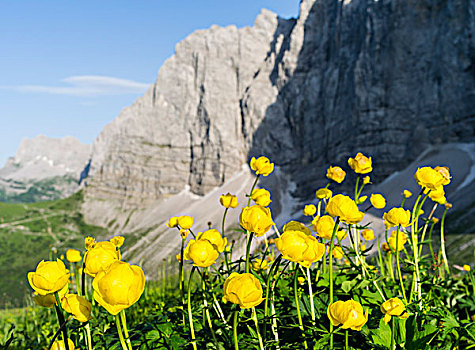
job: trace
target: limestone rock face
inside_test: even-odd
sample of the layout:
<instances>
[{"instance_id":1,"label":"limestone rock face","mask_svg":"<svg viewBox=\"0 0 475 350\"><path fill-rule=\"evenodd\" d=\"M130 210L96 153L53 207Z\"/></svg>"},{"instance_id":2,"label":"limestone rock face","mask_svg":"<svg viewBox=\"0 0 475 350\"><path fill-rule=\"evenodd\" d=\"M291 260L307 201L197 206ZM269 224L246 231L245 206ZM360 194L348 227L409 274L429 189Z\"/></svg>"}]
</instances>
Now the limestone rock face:
<instances>
[{"instance_id":1,"label":"limestone rock face","mask_svg":"<svg viewBox=\"0 0 475 350\"><path fill-rule=\"evenodd\" d=\"M324 171L331 164L347 167L346 159L360 151L374 158L373 182L379 182L398 169L403 169L429 146L453 142L474 142L475 108L474 50L475 2L466 0L409 2L401 0L365 1L301 0L299 19L282 19L268 11L262 11L253 26L239 29L232 26L197 31L177 45L175 54L161 68L156 82L145 95L123 111L99 136L94 144L90 174L84 207L86 219L99 225L113 219L120 227L131 226L134 216L122 215L157 204L188 187L193 194L203 195L223 184L253 155L268 154L295 186L293 196L308 199L318 185L325 183Z\"/></svg>"},{"instance_id":2,"label":"limestone rock face","mask_svg":"<svg viewBox=\"0 0 475 350\"><path fill-rule=\"evenodd\" d=\"M82 171L85 167L90 156L91 146L82 143L78 140L69 136L62 138L51 138L41 135L31 139L23 139L20 144L14 157L10 157L0 172L0 199L6 201L34 201L60 198L69 196L79 188L78 182Z\"/></svg>"}]
</instances>

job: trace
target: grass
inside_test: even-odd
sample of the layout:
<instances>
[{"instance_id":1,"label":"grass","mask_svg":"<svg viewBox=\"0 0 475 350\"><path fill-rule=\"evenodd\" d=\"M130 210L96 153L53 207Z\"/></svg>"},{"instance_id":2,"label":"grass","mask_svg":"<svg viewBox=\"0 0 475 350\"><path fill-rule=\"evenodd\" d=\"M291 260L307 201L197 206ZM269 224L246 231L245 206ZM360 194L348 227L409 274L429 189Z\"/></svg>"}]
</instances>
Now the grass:
<instances>
[{"instance_id":1,"label":"grass","mask_svg":"<svg viewBox=\"0 0 475 350\"><path fill-rule=\"evenodd\" d=\"M27 204L0 203L0 242L0 274L1 278L0 289L0 308L11 308L25 305L25 298L30 290L26 277L27 271L33 270L40 260L52 257L51 248L55 248L59 251L64 251L68 248L81 246L86 235L100 236L106 233L104 229L86 224L79 210L83 199L83 193L80 191L65 199Z\"/></svg>"}]
</instances>

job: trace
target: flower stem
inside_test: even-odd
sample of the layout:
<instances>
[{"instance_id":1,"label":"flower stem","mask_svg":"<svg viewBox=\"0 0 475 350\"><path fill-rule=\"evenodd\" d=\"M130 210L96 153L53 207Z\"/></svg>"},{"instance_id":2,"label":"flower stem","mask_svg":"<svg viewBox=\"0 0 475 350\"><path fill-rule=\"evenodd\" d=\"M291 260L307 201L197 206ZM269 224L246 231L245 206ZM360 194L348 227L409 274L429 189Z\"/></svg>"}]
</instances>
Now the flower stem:
<instances>
[{"instance_id":1,"label":"flower stem","mask_svg":"<svg viewBox=\"0 0 475 350\"><path fill-rule=\"evenodd\" d=\"M246 273L249 273L249 258L252 241L254 235L253 231L251 234L248 230L247 233L247 238L246 257L246 263L245 265Z\"/></svg>"},{"instance_id":2,"label":"flower stem","mask_svg":"<svg viewBox=\"0 0 475 350\"><path fill-rule=\"evenodd\" d=\"M408 304L407 298L405 293L405 289L404 285L401 271L400 267L399 256L399 239L400 225L397 226L396 239L396 253L395 251L396 257L396 261L398 272L401 289L402 294L406 305Z\"/></svg>"},{"instance_id":3,"label":"flower stem","mask_svg":"<svg viewBox=\"0 0 475 350\"><path fill-rule=\"evenodd\" d=\"M68 338L67 327L65 324L65 321L62 309L61 303L58 292L54 293L56 301L55 308L57 315L60 328L64 325L62 332L63 339L65 346L65 350L69 350Z\"/></svg>"},{"instance_id":4,"label":"flower stem","mask_svg":"<svg viewBox=\"0 0 475 350\"><path fill-rule=\"evenodd\" d=\"M206 278L208 270L208 268L207 268L203 271L202 278L202 285L203 305L206 317L212 336L212 337L217 349L219 348L218 342L213 328L212 323L210 316L209 310L206 293Z\"/></svg>"},{"instance_id":5,"label":"flower stem","mask_svg":"<svg viewBox=\"0 0 475 350\"><path fill-rule=\"evenodd\" d=\"M333 230L331 239L330 243L329 262L329 271L330 295L329 304L331 305L333 302L333 255L334 241L339 224L339 218L338 216ZM330 349L333 349L333 325L330 321ZM351 232L348 233L351 235Z\"/></svg>"},{"instance_id":6,"label":"flower stem","mask_svg":"<svg viewBox=\"0 0 475 350\"><path fill-rule=\"evenodd\" d=\"M82 283L81 282L82 296L84 296L87 300L88 298L86 294L86 279L85 266L86 268L85 262L87 254L87 251L83 258L82 271L81 277Z\"/></svg>"},{"instance_id":7,"label":"flower stem","mask_svg":"<svg viewBox=\"0 0 475 350\"><path fill-rule=\"evenodd\" d=\"M132 350L132 347L128 331L126 319L125 310L122 310L120 313L120 320L121 318L126 343L129 350Z\"/></svg>"},{"instance_id":8,"label":"flower stem","mask_svg":"<svg viewBox=\"0 0 475 350\"><path fill-rule=\"evenodd\" d=\"M444 226L445 219L448 209L447 207L444 211L441 221L440 233L441 235L441 246L440 251L441 249L442 259L443 259L445 268L448 275L450 274L450 271L446 254L445 245Z\"/></svg>"},{"instance_id":9,"label":"flower stem","mask_svg":"<svg viewBox=\"0 0 475 350\"><path fill-rule=\"evenodd\" d=\"M382 256L380 243L379 241L379 237L377 237L377 241L378 251L379 260L381 275L384 279L385 275L386 277L385 270Z\"/></svg>"},{"instance_id":10,"label":"flower stem","mask_svg":"<svg viewBox=\"0 0 475 350\"><path fill-rule=\"evenodd\" d=\"M120 322L120 318L119 314L116 314L115 317L116 324L119 337L121 345L123 350L128 350L125 342L121 327Z\"/></svg>"},{"instance_id":11,"label":"flower stem","mask_svg":"<svg viewBox=\"0 0 475 350\"><path fill-rule=\"evenodd\" d=\"M85 327L86 331L88 347L88 350L92 350L93 349L92 344L92 340L90 327L89 322L88 322Z\"/></svg>"},{"instance_id":12,"label":"flower stem","mask_svg":"<svg viewBox=\"0 0 475 350\"><path fill-rule=\"evenodd\" d=\"M345 331L345 350L349 350L349 344L348 333L349 333L347 328Z\"/></svg>"},{"instance_id":13,"label":"flower stem","mask_svg":"<svg viewBox=\"0 0 475 350\"><path fill-rule=\"evenodd\" d=\"M308 347L304 331L303 322L301 314L300 309L298 294L297 282L298 278L298 265L296 262L295 266L294 275L294 292L295 302L297 311L299 326L300 330L301 328L303 338L304 340L304 345L305 349L308 349Z\"/></svg>"},{"instance_id":14,"label":"flower stem","mask_svg":"<svg viewBox=\"0 0 475 350\"><path fill-rule=\"evenodd\" d=\"M256 313L255 307L252 307L252 318L254 321L257 334L259 345L260 350L264 350L264 347L262 339L260 332L259 327L257 316L257 311Z\"/></svg>"},{"instance_id":15,"label":"flower stem","mask_svg":"<svg viewBox=\"0 0 475 350\"><path fill-rule=\"evenodd\" d=\"M191 271L188 283L187 303L188 305L188 316L189 320L190 332L191 333L193 349L197 350L196 340L195 335L193 321L192 317L191 298L191 281L193 273L196 267L193 267Z\"/></svg>"},{"instance_id":16,"label":"flower stem","mask_svg":"<svg viewBox=\"0 0 475 350\"><path fill-rule=\"evenodd\" d=\"M184 284L184 271L183 267L184 253L184 248L185 238L182 238L181 248L180 253L179 274L179 287L181 296L182 308L182 321L184 327L185 325L185 305Z\"/></svg>"},{"instance_id":17,"label":"flower stem","mask_svg":"<svg viewBox=\"0 0 475 350\"><path fill-rule=\"evenodd\" d=\"M396 348L395 339L395 327L396 317L393 316L391 322L391 345L390 349L393 350L397 349Z\"/></svg>"},{"instance_id":18,"label":"flower stem","mask_svg":"<svg viewBox=\"0 0 475 350\"><path fill-rule=\"evenodd\" d=\"M224 237L225 233L225 222L227 214L229 208L225 208L224 215L223 213L222 226L222 234ZM225 262L228 273L229 273L230 269L227 253L226 249L225 248L224 254Z\"/></svg>"},{"instance_id":19,"label":"flower stem","mask_svg":"<svg viewBox=\"0 0 475 350\"><path fill-rule=\"evenodd\" d=\"M239 311L234 311L233 322L233 334L234 346L235 350L239 350L238 339L237 331L239 320Z\"/></svg>"},{"instance_id":20,"label":"flower stem","mask_svg":"<svg viewBox=\"0 0 475 350\"><path fill-rule=\"evenodd\" d=\"M315 315L314 302L313 295L312 284L310 268L308 266L307 271L307 276L309 292L310 303L311 313L312 322L314 325L315 321Z\"/></svg>"}]
</instances>

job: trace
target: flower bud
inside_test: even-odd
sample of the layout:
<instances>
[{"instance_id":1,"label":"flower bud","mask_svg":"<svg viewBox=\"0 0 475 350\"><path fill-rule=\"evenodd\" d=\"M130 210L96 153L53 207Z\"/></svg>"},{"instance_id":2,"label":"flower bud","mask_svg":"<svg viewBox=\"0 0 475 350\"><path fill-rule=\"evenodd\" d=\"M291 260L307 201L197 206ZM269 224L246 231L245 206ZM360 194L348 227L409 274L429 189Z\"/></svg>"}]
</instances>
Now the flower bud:
<instances>
[{"instance_id":1,"label":"flower bud","mask_svg":"<svg viewBox=\"0 0 475 350\"><path fill-rule=\"evenodd\" d=\"M321 188L316 191L316 198L320 200L325 199L330 199L332 196L332 191L327 188Z\"/></svg>"},{"instance_id":2,"label":"flower bud","mask_svg":"<svg viewBox=\"0 0 475 350\"><path fill-rule=\"evenodd\" d=\"M364 229L361 233L363 238L367 241L376 239L375 238L374 231L371 229Z\"/></svg>"},{"instance_id":3,"label":"flower bud","mask_svg":"<svg viewBox=\"0 0 475 350\"><path fill-rule=\"evenodd\" d=\"M98 242L93 249L89 250L85 256L84 263L85 261L85 273L94 278L96 274L103 269L108 268L111 264L120 259L121 255L119 250L117 250L115 245L107 240L102 242Z\"/></svg>"},{"instance_id":4,"label":"flower bud","mask_svg":"<svg viewBox=\"0 0 475 350\"><path fill-rule=\"evenodd\" d=\"M257 271L261 270L265 270L267 269L269 264L267 260L259 259L255 259L252 264L252 266L253 270Z\"/></svg>"},{"instance_id":5,"label":"flower bud","mask_svg":"<svg viewBox=\"0 0 475 350\"><path fill-rule=\"evenodd\" d=\"M92 237L86 237L85 240L85 246L86 250L89 250L95 247L96 242L94 238Z\"/></svg>"},{"instance_id":6,"label":"flower bud","mask_svg":"<svg viewBox=\"0 0 475 350\"><path fill-rule=\"evenodd\" d=\"M167 224L167 227L172 228L174 228L178 226L178 217L175 216L170 218Z\"/></svg>"},{"instance_id":7,"label":"flower bud","mask_svg":"<svg viewBox=\"0 0 475 350\"><path fill-rule=\"evenodd\" d=\"M178 222L178 226L183 229L189 229L192 227L193 223L193 218L189 216L181 216L177 218Z\"/></svg>"},{"instance_id":8,"label":"flower bud","mask_svg":"<svg viewBox=\"0 0 475 350\"><path fill-rule=\"evenodd\" d=\"M363 184L365 184L365 185L370 183L370 176L365 176L363 179Z\"/></svg>"},{"instance_id":9,"label":"flower bud","mask_svg":"<svg viewBox=\"0 0 475 350\"><path fill-rule=\"evenodd\" d=\"M364 218L365 214L362 212L360 212L356 204L350 197L340 194L338 194L330 199L326 209L329 214L333 217L340 217L340 220L349 224L355 224L360 222Z\"/></svg>"},{"instance_id":10,"label":"flower bud","mask_svg":"<svg viewBox=\"0 0 475 350\"><path fill-rule=\"evenodd\" d=\"M51 350L66 350L66 346L63 340L55 340L50 349ZM74 344L71 339L68 338L68 346L69 350L75 350L75 348Z\"/></svg>"},{"instance_id":11,"label":"flower bud","mask_svg":"<svg viewBox=\"0 0 475 350\"><path fill-rule=\"evenodd\" d=\"M70 262L74 262L72 263L79 262L82 260L82 259L80 251L79 251L75 249L68 249L66 252L66 259Z\"/></svg>"},{"instance_id":12,"label":"flower bud","mask_svg":"<svg viewBox=\"0 0 475 350\"><path fill-rule=\"evenodd\" d=\"M39 295L36 291L33 297L34 302L38 305L43 307L50 308L57 304L56 298L54 294L54 293L43 295ZM69 289L69 285L67 284L66 284L63 289L61 289L58 293L60 299L65 295L67 294Z\"/></svg>"},{"instance_id":13,"label":"flower bud","mask_svg":"<svg viewBox=\"0 0 475 350\"><path fill-rule=\"evenodd\" d=\"M200 267L206 267L210 266L215 263L219 255L217 247L207 240L190 240L184 251L184 256L185 260L192 260L194 265Z\"/></svg>"},{"instance_id":14,"label":"flower bud","mask_svg":"<svg viewBox=\"0 0 475 350\"><path fill-rule=\"evenodd\" d=\"M124 244L125 238L122 236L114 236L114 237L110 239L110 241L116 248L120 248Z\"/></svg>"},{"instance_id":15,"label":"flower bud","mask_svg":"<svg viewBox=\"0 0 475 350\"><path fill-rule=\"evenodd\" d=\"M304 215L307 216L312 216L316 213L316 209L315 205L311 204L309 205L305 205L303 212Z\"/></svg>"},{"instance_id":16,"label":"flower bud","mask_svg":"<svg viewBox=\"0 0 475 350\"><path fill-rule=\"evenodd\" d=\"M317 232L319 236L327 240L330 240L332 236L335 225L334 219L330 216L329 215L325 215L321 217L318 216L313 219L312 224L313 231Z\"/></svg>"},{"instance_id":17,"label":"flower bud","mask_svg":"<svg viewBox=\"0 0 475 350\"><path fill-rule=\"evenodd\" d=\"M283 228L283 232L288 231L299 231L307 235L310 235L311 233L310 229L307 227L302 223L295 221L291 221L286 224L285 224Z\"/></svg>"},{"instance_id":18,"label":"flower bud","mask_svg":"<svg viewBox=\"0 0 475 350\"><path fill-rule=\"evenodd\" d=\"M374 208L379 209L383 209L386 205L386 199L380 194L372 194L370 198L370 201Z\"/></svg>"},{"instance_id":19,"label":"flower bud","mask_svg":"<svg viewBox=\"0 0 475 350\"><path fill-rule=\"evenodd\" d=\"M92 306L90 302L83 297L76 294L66 294L61 300L61 304L64 310L69 313L73 315L74 318L80 322L86 322L92 318L91 316Z\"/></svg>"},{"instance_id":20,"label":"flower bud","mask_svg":"<svg viewBox=\"0 0 475 350\"><path fill-rule=\"evenodd\" d=\"M404 190L403 193L404 197L407 198L411 197L412 196L412 192L411 192L408 190Z\"/></svg>"},{"instance_id":21,"label":"flower bud","mask_svg":"<svg viewBox=\"0 0 475 350\"><path fill-rule=\"evenodd\" d=\"M335 259L339 259L343 258L344 254L343 249L341 247L337 246L335 246L333 250L333 256Z\"/></svg>"},{"instance_id":22,"label":"flower bud","mask_svg":"<svg viewBox=\"0 0 475 350\"><path fill-rule=\"evenodd\" d=\"M396 207L389 210L389 212L383 214L383 216L384 222L387 227L392 227L400 225L404 227L408 226L410 224L411 214L408 210L404 210L404 209L400 207Z\"/></svg>"},{"instance_id":23,"label":"flower bud","mask_svg":"<svg viewBox=\"0 0 475 350\"><path fill-rule=\"evenodd\" d=\"M63 262L59 258L55 261L41 261L38 265L35 272L28 272L28 279L30 286L34 289L37 294L42 295L50 294L58 291L64 288L68 283L70 275Z\"/></svg>"},{"instance_id":24,"label":"flower bud","mask_svg":"<svg viewBox=\"0 0 475 350\"><path fill-rule=\"evenodd\" d=\"M251 199L257 204L261 206L266 207L272 202L271 197L271 195L269 191L263 188L259 188L261 189L254 189L251 195Z\"/></svg>"},{"instance_id":25,"label":"flower bud","mask_svg":"<svg viewBox=\"0 0 475 350\"><path fill-rule=\"evenodd\" d=\"M271 212L269 208L263 207L259 205L255 205L243 208L239 218L241 226L247 231L254 232L257 237L263 236L274 224L271 216Z\"/></svg>"}]
</instances>

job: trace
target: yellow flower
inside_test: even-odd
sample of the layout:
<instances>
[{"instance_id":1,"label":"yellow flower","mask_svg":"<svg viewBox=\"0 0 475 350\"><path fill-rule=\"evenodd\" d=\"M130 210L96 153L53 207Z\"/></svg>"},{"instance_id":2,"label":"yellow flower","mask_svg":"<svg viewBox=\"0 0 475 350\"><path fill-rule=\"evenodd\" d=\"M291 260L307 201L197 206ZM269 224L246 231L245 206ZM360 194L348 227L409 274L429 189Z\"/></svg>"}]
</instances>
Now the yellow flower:
<instances>
[{"instance_id":1,"label":"yellow flower","mask_svg":"<svg viewBox=\"0 0 475 350\"><path fill-rule=\"evenodd\" d=\"M312 263L321 259L325 251L325 246L317 241L315 237L307 235L300 231L285 231L280 237L275 239L276 248L281 252L283 258L300 264L308 268Z\"/></svg>"},{"instance_id":2,"label":"yellow flower","mask_svg":"<svg viewBox=\"0 0 475 350\"><path fill-rule=\"evenodd\" d=\"M28 272L28 280L30 285L34 290L34 291L40 295L44 295L56 292L64 288L68 283L70 275L63 262L59 258L55 261L46 261L42 260L38 265L35 272Z\"/></svg>"},{"instance_id":3,"label":"yellow flower","mask_svg":"<svg viewBox=\"0 0 475 350\"><path fill-rule=\"evenodd\" d=\"M327 188L321 188L316 191L316 198L321 200L324 199L330 199L332 196L332 191Z\"/></svg>"},{"instance_id":4,"label":"yellow flower","mask_svg":"<svg viewBox=\"0 0 475 350\"><path fill-rule=\"evenodd\" d=\"M396 207L389 210L389 212L383 214L383 216L384 222L387 227L392 227L400 225L404 227L408 226L410 224L411 214L408 210L404 210L404 209L400 207Z\"/></svg>"},{"instance_id":5,"label":"yellow flower","mask_svg":"<svg viewBox=\"0 0 475 350\"><path fill-rule=\"evenodd\" d=\"M252 268L256 271L262 270L266 270L267 269L269 264L267 260L259 259L255 259L252 264Z\"/></svg>"},{"instance_id":6,"label":"yellow flower","mask_svg":"<svg viewBox=\"0 0 475 350\"><path fill-rule=\"evenodd\" d=\"M210 229L208 230L203 232L199 232L197 235L196 240L207 240L212 244L216 246L216 248L220 253L223 252L227 244L227 239L226 237L222 237L220 232L215 229Z\"/></svg>"},{"instance_id":7,"label":"yellow flower","mask_svg":"<svg viewBox=\"0 0 475 350\"><path fill-rule=\"evenodd\" d=\"M355 172L356 173L361 174L365 174L369 173L373 170L372 165L372 160L370 156L369 158L358 152L355 158L349 158L348 163L348 164Z\"/></svg>"},{"instance_id":8,"label":"yellow flower","mask_svg":"<svg viewBox=\"0 0 475 350\"><path fill-rule=\"evenodd\" d=\"M180 231L180 236L181 234L182 239L186 239L187 238L189 234L189 230L183 229L178 230Z\"/></svg>"},{"instance_id":9,"label":"yellow flower","mask_svg":"<svg viewBox=\"0 0 475 350\"><path fill-rule=\"evenodd\" d=\"M370 198L370 201L374 208L379 209L383 209L386 205L386 199L380 194L372 194Z\"/></svg>"},{"instance_id":10,"label":"yellow flower","mask_svg":"<svg viewBox=\"0 0 475 350\"><path fill-rule=\"evenodd\" d=\"M442 166L437 166L433 169L438 172L443 176L444 180L442 184L444 186L449 184L451 180L451 177L450 172L448 167Z\"/></svg>"},{"instance_id":11,"label":"yellow flower","mask_svg":"<svg viewBox=\"0 0 475 350\"><path fill-rule=\"evenodd\" d=\"M125 240L126 239L122 236L114 236L114 237L110 239L110 241L116 248L120 248L123 244Z\"/></svg>"},{"instance_id":12,"label":"yellow flower","mask_svg":"<svg viewBox=\"0 0 475 350\"><path fill-rule=\"evenodd\" d=\"M115 245L108 241L104 241L102 242L98 242L93 249L89 250L85 256L85 273L94 278L98 272L109 267L113 263L118 260L120 260L121 255L119 250L116 249Z\"/></svg>"},{"instance_id":13,"label":"yellow flower","mask_svg":"<svg viewBox=\"0 0 475 350\"><path fill-rule=\"evenodd\" d=\"M376 239L375 238L374 231L371 229L364 229L361 233L363 238L367 241Z\"/></svg>"},{"instance_id":14,"label":"yellow flower","mask_svg":"<svg viewBox=\"0 0 475 350\"><path fill-rule=\"evenodd\" d=\"M391 320L391 316L396 316L401 319L404 319L409 317L409 316L405 311L405 307L403 303L399 298L395 297L395 298L388 299L388 300L382 303L380 307L381 311L384 315L383 319L386 324Z\"/></svg>"},{"instance_id":15,"label":"yellow flower","mask_svg":"<svg viewBox=\"0 0 475 350\"><path fill-rule=\"evenodd\" d=\"M185 260L192 260L194 265L200 267L206 267L210 266L215 263L219 255L217 247L207 240L190 240L184 251L184 256Z\"/></svg>"},{"instance_id":16,"label":"yellow flower","mask_svg":"<svg viewBox=\"0 0 475 350\"><path fill-rule=\"evenodd\" d=\"M365 202L367 198L367 196L362 196L358 198L357 203L359 205Z\"/></svg>"},{"instance_id":17,"label":"yellow flower","mask_svg":"<svg viewBox=\"0 0 475 350\"><path fill-rule=\"evenodd\" d=\"M433 218L431 219L434 224L437 224L439 221L439 219L435 217L431 217Z\"/></svg>"},{"instance_id":18,"label":"yellow flower","mask_svg":"<svg viewBox=\"0 0 475 350\"><path fill-rule=\"evenodd\" d=\"M339 246L335 246L333 250L333 257L337 259L341 259L344 255L343 249Z\"/></svg>"},{"instance_id":19,"label":"yellow flower","mask_svg":"<svg viewBox=\"0 0 475 350\"><path fill-rule=\"evenodd\" d=\"M439 204L444 205L447 201L445 196L445 192L442 186L434 190L430 191L428 195L429 198L433 201Z\"/></svg>"},{"instance_id":20,"label":"yellow flower","mask_svg":"<svg viewBox=\"0 0 475 350\"><path fill-rule=\"evenodd\" d=\"M270 163L270 160L266 157L262 156L258 158L252 157L252 158L250 162L251 169L255 171L256 175L260 175L267 176L274 171L274 163Z\"/></svg>"},{"instance_id":21,"label":"yellow flower","mask_svg":"<svg viewBox=\"0 0 475 350\"><path fill-rule=\"evenodd\" d=\"M396 240L397 235L397 231L393 231L388 239L388 243L392 250L396 251L400 251L404 249L404 246L407 241L407 235L403 232L400 231L399 234L398 238L398 242ZM396 246L396 242L397 242L397 248Z\"/></svg>"},{"instance_id":22,"label":"yellow flower","mask_svg":"<svg viewBox=\"0 0 475 350\"><path fill-rule=\"evenodd\" d=\"M307 227L302 223L295 221L289 221L283 228L283 232L288 231L299 231L307 235L310 235L311 233L310 229Z\"/></svg>"},{"instance_id":23,"label":"yellow flower","mask_svg":"<svg viewBox=\"0 0 475 350\"><path fill-rule=\"evenodd\" d=\"M116 315L121 311L129 307L138 301L144 290L145 284L145 278L143 270L139 266L131 265L125 262L117 260L105 270L101 270L94 279L92 284L94 291L94 299L112 315Z\"/></svg>"},{"instance_id":24,"label":"yellow flower","mask_svg":"<svg viewBox=\"0 0 475 350\"><path fill-rule=\"evenodd\" d=\"M364 218L365 214L362 212L360 212L356 204L350 197L340 194L338 194L330 199L326 209L331 216L336 217L340 217L340 220L349 224L355 224L360 222Z\"/></svg>"},{"instance_id":25,"label":"yellow flower","mask_svg":"<svg viewBox=\"0 0 475 350\"><path fill-rule=\"evenodd\" d=\"M224 284L223 291L224 294L223 299L224 303L228 301L232 303L237 304L243 309L246 309L254 307L260 304L264 300L262 287L258 279L250 273L245 273L241 274L233 272L226 280Z\"/></svg>"},{"instance_id":26,"label":"yellow flower","mask_svg":"<svg viewBox=\"0 0 475 350\"><path fill-rule=\"evenodd\" d=\"M411 197L412 196L412 192L411 192L408 190L404 190L403 193L404 197L407 198Z\"/></svg>"},{"instance_id":27,"label":"yellow flower","mask_svg":"<svg viewBox=\"0 0 475 350\"><path fill-rule=\"evenodd\" d=\"M447 202L446 204L445 202L445 208L448 209L452 208L452 204Z\"/></svg>"},{"instance_id":28,"label":"yellow flower","mask_svg":"<svg viewBox=\"0 0 475 350\"><path fill-rule=\"evenodd\" d=\"M70 262L78 262L82 260L81 254L80 251L79 251L75 249L68 249L66 252L66 259Z\"/></svg>"},{"instance_id":29,"label":"yellow flower","mask_svg":"<svg viewBox=\"0 0 475 350\"><path fill-rule=\"evenodd\" d=\"M66 350L66 348L65 344L63 340L56 340L52 345L51 349L49 350ZM75 350L75 348L74 344L71 339L68 338L68 344L69 350Z\"/></svg>"},{"instance_id":30,"label":"yellow flower","mask_svg":"<svg viewBox=\"0 0 475 350\"><path fill-rule=\"evenodd\" d=\"M370 183L370 176L365 176L363 179L363 184L365 184L365 185Z\"/></svg>"},{"instance_id":31,"label":"yellow flower","mask_svg":"<svg viewBox=\"0 0 475 350\"><path fill-rule=\"evenodd\" d=\"M83 297L76 294L66 294L61 300L61 304L64 310L69 313L73 315L74 318L80 322L86 322L92 318L91 316L92 306L90 302Z\"/></svg>"},{"instance_id":32,"label":"yellow flower","mask_svg":"<svg viewBox=\"0 0 475 350\"><path fill-rule=\"evenodd\" d=\"M182 261L181 256L181 254L177 254L176 256L176 260L179 262L181 262Z\"/></svg>"},{"instance_id":33,"label":"yellow flower","mask_svg":"<svg viewBox=\"0 0 475 350\"><path fill-rule=\"evenodd\" d=\"M35 294L33 297L34 302L38 305L43 307L50 308L54 306L57 303L56 300L54 293L51 294L41 295L35 292ZM64 295L68 293L69 286L70 285L66 284L63 289L59 290L58 293L60 300Z\"/></svg>"},{"instance_id":34,"label":"yellow flower","mask_svg":"<svg viewBox=\"0 0 475 350\"><path fill-rule=\"evenodd\" d=\"M236 208L238 205L238 200L236 196L228 192L225 196L224 194L220 196L220 203L223 207L228 208Z\"/></svg>"},{"instance_id":35,"label":"yellow flower","mask_svg":"<svg viewBox=\"0 0 475 350\"><path fill-rule=\"evenodd\" d=\"M170 228L174 228L178 226L178 217L174 216L174 217L169 218L169 220L167 224L165 225Z\"/></svg>"},{"instance_id":36,"label":"yellow flower","mask_svg":"<svg viewBox=\"0 0 475 350\"><path fill-rule=\"evenodd\" d=\"M271 216L271 212L269 208L258 205L254 205L252 206L243 208L239 218L241 226L247 231L254 232L257 237L263 236L274 224Z\"/></svg>"},{"instance_id":37,"label":"yellow flower","mask_svg":"<svg viewBox=\"0 0 475 350\"><path fill-rule=\"evenodd\" d=\"M327 315L331 322L333 326L337 326L342 324L341 329L347 329L349 328L355 330L360 331L368 319L368 311L364 312L363 308L359 302L352 300L346 301L338 301L329 305L327 311Z\"/></svg>"},{"instance_id":38,"label":"yellow flower","mask_svg":"<svg viewBox=\"0 0 475 350\"><path fill-rule=\"evenodd\" d=\"M189 229L192 227L193 223L193 218L189 216L181 216L176 220L178 220L178 224L180 228L185 229Z\"/></svg>"},{"instance_id":39,"label":"yellow flower","mask_svg":"<svg viewBox=\"0 0 475 350\"><path fill-rule=\"evenodd\" d=\"M315 205L311 204L309 205L305 205L303 212L304 215L307 216L312 216L316 213L316 209Z\"/></svg>"},{"instance_id":40,"label":"yellow flower","mask_svg":"<svg viewBox=\"0 0 475 350\"><path fill-rule=\"evenodd\" d=\"M347 234L347 232L343 230L338 230L336 233L336 235L339 241L341 241L346 238Z\"/></svg>"},{"instance_id":41,"label":"yellow flower","mask_svg":"<svg viewBox=\"0 0 475 350\"><path fill-rule=\"evenodd\" d=\"M305 281L306 281L305 277L300 276L300 277L297 278L299 286L300 285L304 285Z\"/></svg>"},{"instance_id":42,"label":"yellow flower","mask_svg":"<svg viewBox=\"0 0 475 350\"><path fill-rule=\"evenodd\" d=\"M466 264L464 265L463 266L463 270L467 271L467 272L471 271L471 266Z\"/></svg>"},{"instance_id":43,"label":"yellow flower","mask_svg":"<svg viewBox=\"0 0 475 350\"><path fill-rule=\"evenodd\" d=\"M85 240L85 246L86 250L89 250L95 247L96 242L94 238L92 237L86 237Z\"/></svg>"},{"instance_id":44,"label":"yellow flower","mask_svg":"<svg viewBox=\"0 0 475 350\"><path fill-rule=\"evenodd\" d=\"M255 201L255 203L261 206L265 207L269 205L272 201L271 200L271 195L269 191L263 188L259 188L261 189L254 189L251 195L251 199Z\"/></svg>"},{"instance_id":45,"label":"yellow flower","mask_svg":"<svg viewBox=\"0 0 475 350\"><path fill-rule=\"evenodd\" d=\"M442 174L430 167L421 167L423 168L418 168L414 176L416 180L421 187L430 189L431 190L435 190L439 187L443 185L446 180Z\"/></svg>"},{"instance_id":46,"label":"yellow flower","mask_svg":"<svg viewBox=\"0 0 475 350\"><path fill-rule=\"evenodd\" d=\"M327 215L325 215L321 217L318 216L313 219L312 223L313 231L317 232L319 236L325 239L330 240L332 236L333 230L335 226L335 224L334 220L331 216Z\"/></svg>"},{"instance_id":47,"label":"yellow flower","mask_svg":"<svg viewBox=\"0 0 475 350\"><path fill-rule=\"evenodd\" d=\"M337 166L330 166L327 171L326 177L338 183L342 183L345 178L346 174L341 167Z\"/></svg>"},{"instance_id":48,"label":"yellow flower","mask_svg":"<svg viewBox=\"0 0 475 350\"><path fill-rule=\"evenodd\" d=\"M363 244L360 246L360 249L363 253L366 249L366 246L367 245Z\"/></svg>"}]
</instances>

